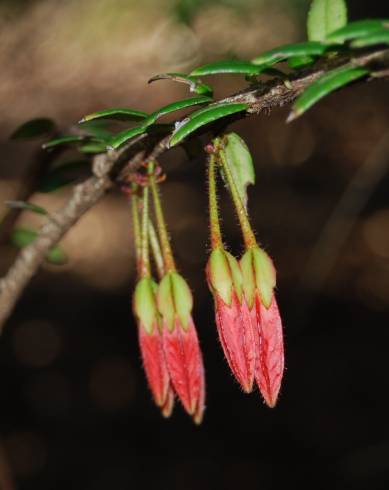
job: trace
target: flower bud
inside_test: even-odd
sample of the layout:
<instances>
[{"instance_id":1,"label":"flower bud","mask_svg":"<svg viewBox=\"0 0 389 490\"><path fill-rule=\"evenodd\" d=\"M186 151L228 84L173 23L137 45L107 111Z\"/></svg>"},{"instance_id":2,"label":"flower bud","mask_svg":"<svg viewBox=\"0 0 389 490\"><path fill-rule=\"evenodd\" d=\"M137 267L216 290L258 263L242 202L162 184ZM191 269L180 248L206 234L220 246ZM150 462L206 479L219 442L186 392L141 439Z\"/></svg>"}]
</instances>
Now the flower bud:
<instances>
[{"instance_id":1,"label":"flower bud","mask_svg":"<svg viewBox=\"0 0 389 490\"><path fill-rule=\"evenodd\" d=\"M155 402L162 410L164 414L172 411L172 401L168 399L170 379L163 350L162 336L159 330L159 319L156 305L155 292L157 286L151 278L146 277L141 279L138 283L135 290L134 297L133 308L138 321L138 336L143 365L148 383L152 393ZM169 405L169 409L164 408Z\"/></svg>"},{"instance_id":2,"label":"flower bud","mask_svg":"<svg viewBox=\"0 0 389 490\"><path fill-rule=\"evenodd\" d=\"M255 360L255 342L252 321L246 300L242 294L242 276L239 265L236 259L220 246L212 251L206 269L208 282L214 297L216 324L221 344L226 358L231 370L245 392L251 392L254 380Z\"/></svg>"},{"instance_id":3,"label":"flower bud","mask_svg":"<svg viewBox=\"0 0 389 490\"><path fill-rule=\"evenodd\" d=\"M255 378L260 391L265 401L269 407L275 407L280 388L284 369L284 353L282 324L274 292L274 288L276 283L274 266L270 258L263 249L257 246L247 250L240 261L243 279L244 295L247 301L254 330L256 349Z\"/></svg>"},{"instance_id":4,"label":"flower bud","mask_svg":"<svg viewBox=\"0 0 389 490\"><path fill-rule=\"evenodd\" d=\"M201 422L204 407L205 387L204 372L202 356L194 323L191 314L193 302L190 290L185 280L176 272L169 272L163 278L158 288L158 306L162 319L162 334L164 351L169 373L174 390L188 413L194 417L195 421Z\"/></svg>"}]
</instances>

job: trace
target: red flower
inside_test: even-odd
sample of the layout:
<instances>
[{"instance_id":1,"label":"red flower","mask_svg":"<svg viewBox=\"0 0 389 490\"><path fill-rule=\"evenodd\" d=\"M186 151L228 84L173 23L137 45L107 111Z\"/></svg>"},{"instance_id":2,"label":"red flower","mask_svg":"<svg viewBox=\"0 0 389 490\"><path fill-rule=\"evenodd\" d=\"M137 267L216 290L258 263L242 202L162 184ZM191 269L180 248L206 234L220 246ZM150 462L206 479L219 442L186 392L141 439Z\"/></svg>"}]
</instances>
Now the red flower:
<instances>
[{"instance_id":1,"label":"red flower","mask_svg":"<svg viewBox=\"0 0 389 490\"><path fill-rule=\"evenodd\" d=\"M191 314L193 303L192 296L186 281L176 272L169 272L163 277L158 288L158 306L162 319L162 330L163 346L168 370L173 388L185 409L194 419L195 423L200 423L203 418L205 394L205 383L203 361L195 326Z\"/></svg>"},{"instance_id":2,"label":"red flower","mask_svg":"<svg viewBox=\"0 0 389 490\"><path fill-rule=\"evenodd\" d=\"M242 293L242 277L238 263L234 257L223 249L219 247L212 251L207 267L207 277L210 288L214 296L216 323L220 341L226 358L232 372L244 391L248 393L252 391L255 367L255 341L251 316L247 303Z\"/></svg>"},{"instance_id":3,"label":"red flower","mask_svg":"<svg viewBox=\"0 0 389 490\"><path fill-rule=\"evenodd\" d=\"M241 265L244 282L244 291L249 307L255 334L256 352L255 380L266 403L269 407L274 407L277 401L284 369L284 351L282 323L274 293L275 281L275 271L272 261L264 251L258 247L254 247L246 251L241 260Z\"/></svg>"}]
</instances>

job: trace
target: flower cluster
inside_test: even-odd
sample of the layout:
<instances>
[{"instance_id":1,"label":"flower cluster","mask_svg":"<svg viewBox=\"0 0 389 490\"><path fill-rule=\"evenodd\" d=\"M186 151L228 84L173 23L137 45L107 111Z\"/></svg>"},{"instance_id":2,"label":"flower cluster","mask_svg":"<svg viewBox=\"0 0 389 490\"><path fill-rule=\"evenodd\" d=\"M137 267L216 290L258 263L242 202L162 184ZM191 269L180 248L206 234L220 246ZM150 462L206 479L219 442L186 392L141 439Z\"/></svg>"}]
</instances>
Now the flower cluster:
<instances>
[{"instance_id":1,"label":"flower cluster","mask_svg":"<svg viewBox=\"0 0 389 490\"><path fill-rule=\"evenodd\" d=\"M255 382L268 407L274 407L277 401L284 369L284 354L282 324L274 292L276 281L275 269L271 259L258 244L250 224L246 207L247 201L246 186L254 181L251 158L247 148L237 135L232 134L217 139L206 148L209 155L209 207L212 250L206 268L206 278L214 299L217 332L229 367L245 393L252 392ZM196 330L192 316L193 300L191 292L184 278L177 272L163 213L157 183L157 173L154 162L148 162L148 173L137 180L136 190L142 189L142 199L138 199L137 192L132 192L134 234L137 259L138 279L133 298L133 309L138 322L139 344L145 372L155 402L165 417L171 416L175 396L180 400L186 412L199 424L203 418L205 398L205 385L203 361ZM217 203L216 178L218 172L222 175L234 205L242 231L245 247L242 257L238 260L225 249L222 238ZM152 276L148 249L151 248L159 277L159 284ZM149 191L153 195L154 215L158 233L156 233L149 211ZM139 220L140 208L142 212L142 224Z\"/></svg>"}]
</instances>

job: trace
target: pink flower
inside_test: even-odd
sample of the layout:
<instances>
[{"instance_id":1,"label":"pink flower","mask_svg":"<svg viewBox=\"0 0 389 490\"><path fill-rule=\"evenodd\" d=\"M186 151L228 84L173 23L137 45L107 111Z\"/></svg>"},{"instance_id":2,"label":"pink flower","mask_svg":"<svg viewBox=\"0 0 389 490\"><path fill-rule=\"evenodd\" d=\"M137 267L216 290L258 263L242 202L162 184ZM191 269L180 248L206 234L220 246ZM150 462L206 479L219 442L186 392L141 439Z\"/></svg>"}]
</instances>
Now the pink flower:
<instances>
[{"instance_id":1,"label":"pink flower","mask_svg":"<svg viewBox=\"0 0 389 490\"><path fill-rule=\"evenodd\" d=\"M243 390L247 393L252 391L255 373L256 347L251 316L247 303L242 293L242 278L239 265L235 258L219 246L212 252L206 268L208 282L214 297L216 323L220 341L226 358L230 368Z\"/></svg>"}]
</instances>

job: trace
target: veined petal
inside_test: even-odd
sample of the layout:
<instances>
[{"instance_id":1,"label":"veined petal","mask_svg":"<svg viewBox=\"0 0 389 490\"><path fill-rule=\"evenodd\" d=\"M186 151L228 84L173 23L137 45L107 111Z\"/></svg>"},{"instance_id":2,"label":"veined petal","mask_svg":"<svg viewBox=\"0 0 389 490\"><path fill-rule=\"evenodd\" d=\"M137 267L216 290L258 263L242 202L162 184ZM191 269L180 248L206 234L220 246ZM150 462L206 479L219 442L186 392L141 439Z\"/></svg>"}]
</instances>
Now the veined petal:
<instances>
[{"instance_id":1,"label":"veined petal","mask_svg":"<svg viewBox=\"0 0 389 490\"><path fill-rule=\"evenodd\" d=\"M267 309L261 302L257 293L254 307L251 314L256 316L259 341L259 346L255 374L256 381L260 391L266 403L269 407L273 408L276 404L281 384L284 368L284 352L282 322L280 316L277 303L274 294L269 308Z\"/></svg>"},{"instance_id":2,"label":"veined petal","mask_svg":"<svg viewBox=\"0 0 389 490\"><path fill-rule=\"evenodd\" d=\"M152 393L155 403L160 407L165 407L169 386L169 375L163 349L162 338L157 324L154 324L152 334L147 333L140 323L138 331L139 342L143 365L148 383Z\"/></svg>"},{"instance_id":3,"label":"veined petal","mask_svg":"<svg viewBox=\"0 0 389 490\"><path fill-rule=\"evenodd\" d=\"M163 345L167 364L172 384L177 395L181 401L185 409L190 415L194 415L198 406L204 391L204 373L202 357L195 327L191 316L185 331L181 326L179 318L176 316L173 330L170 332L168 327L164 322L163 327Z\"/></svg>"},{"instance_id":4,"label":"veined petal","mask_svg":"<svg viewBox=\"0 0 389 490\"><path fill-rule=\"evenodd\" d=\"M255 366L255 342L252 321L246 300L243 298L242 303L239 303L237 296L233 293L231 305L227 305L216 293L215 297L216 323L221 344L228 363L234 375L246 393L251 392L253 387Z\"/></svg>"}]
</instances>

